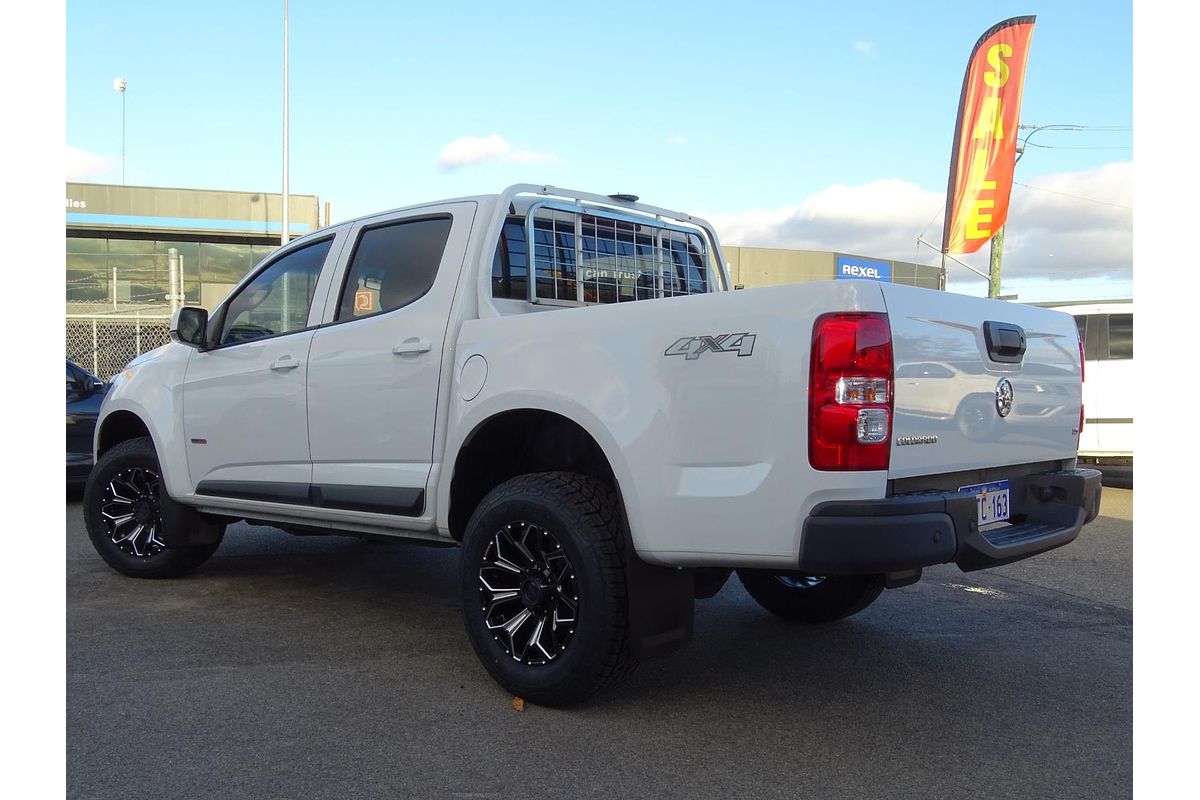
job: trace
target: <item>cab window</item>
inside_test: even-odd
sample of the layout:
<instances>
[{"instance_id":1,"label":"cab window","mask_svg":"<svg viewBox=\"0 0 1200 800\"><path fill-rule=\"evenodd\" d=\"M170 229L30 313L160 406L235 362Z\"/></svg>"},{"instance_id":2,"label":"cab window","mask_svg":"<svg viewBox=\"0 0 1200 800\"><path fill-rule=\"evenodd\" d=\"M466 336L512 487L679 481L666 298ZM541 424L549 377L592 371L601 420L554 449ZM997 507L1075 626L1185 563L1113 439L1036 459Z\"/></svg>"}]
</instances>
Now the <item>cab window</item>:
<instances>
[{"instance_id":1,"label":"cab window","mask_svg":"<svg viewBox=\"0 0 1200 800\"><path fill-rule=\"evenodd\" d=\"M574 302L579 298L578 282L582 282L582 302L604 304L708 292L705 242L698 234L636 222L585 213L579 221L580 240L576 242L576 213L555 209L539 209L534 218L534 242L529 246L524 218L510 215L502 228L492 263L492 297L529 300L529 280L534 280L534 293L537 299Z\"/></svg>"},{"instance_id":2,"label":"cab window","mask_svg":"<svg viewBox=\"0 0 1200 800\"><path fill-rule=\"evenodd\" d=\"M333 239L329 238L289 253L276 261L261 272L229 301L224 317L219 343L223 345L235 344L297 331L306 328L316 284Z\"/></svg>"}]
</instances>

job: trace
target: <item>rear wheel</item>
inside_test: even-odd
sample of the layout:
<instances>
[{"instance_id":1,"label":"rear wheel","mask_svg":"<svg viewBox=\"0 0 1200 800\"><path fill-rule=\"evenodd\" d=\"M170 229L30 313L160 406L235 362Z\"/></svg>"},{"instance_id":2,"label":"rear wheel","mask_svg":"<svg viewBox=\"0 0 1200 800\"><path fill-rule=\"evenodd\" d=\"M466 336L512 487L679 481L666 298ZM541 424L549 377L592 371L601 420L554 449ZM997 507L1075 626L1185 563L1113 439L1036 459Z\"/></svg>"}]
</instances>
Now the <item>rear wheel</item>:
<instances>
[{"instance_id":1,"label":"rear wheel","mask_svg":"<svg viewBox=\"0 0 1200 800\"><path fill-rule=\"evenodd\" d=\"M475 651L493 678L511 693L544 705L565 705L582 700L626 675L636 664L629 647L628 609L623 532L617 497L610 487L594 479L573 473L553 472L518 476L491 490L472 515L463 543L461 580L466 628Z\"/></svg>"},{"instance_id":2,"label":"rear wheel","mask_svg":"<svg viewBox=\"0 0 1200 800\"><path fill-rule=\"evenodd\" d=\"M217 528L206 532L208 538L217 540L211 544L168 547L166 541L176 531L164 532L163 503L166 497L157 456L150 438L144 437L123 442L113 447L102 456L88 478L83 501L85 521L89 536L97 552L111 567L128 576L147 578L175 577L192 570L208 559L219 546L224 526L205 519L189 508L172 516L180 523Z\"/></svg>"},{"instance_id":3,"label":"rear wheel","mask_svg":"<svg viewBox=\"0 0 1200 800\"><path fill-rule=\"evenodd\" d=\"M884 587L883 575L843 576L819 576L796 573L773 573L738 569L739 579L750 595L765 609L783 618L812 623L828 622L850 616L866 608L876 599Z\"/></svg>"}]
</instances>

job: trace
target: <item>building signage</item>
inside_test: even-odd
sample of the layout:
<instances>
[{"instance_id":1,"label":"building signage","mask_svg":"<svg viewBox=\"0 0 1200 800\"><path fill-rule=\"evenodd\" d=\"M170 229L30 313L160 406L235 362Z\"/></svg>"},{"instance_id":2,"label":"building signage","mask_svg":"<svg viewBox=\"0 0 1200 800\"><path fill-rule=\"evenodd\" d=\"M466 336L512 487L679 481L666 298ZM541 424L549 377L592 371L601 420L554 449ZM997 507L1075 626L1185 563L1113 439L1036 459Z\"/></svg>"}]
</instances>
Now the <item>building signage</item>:
<instances>
[{"instance_id":1,"label":"building signage","mask_svg":"<svg viewBox=\"0 0 1200 800\"><path fill-rule=\"evenodd\" d=\"M67 182L65 210L67 228L81 227L146 231L180 231L229 233L256 236L279 236L281 205L279 195L257 193L73 183ZM289 211L291 235L302 235L316 228L318 221L318 197L309 195L291 195Z\"/></svg>"},{"instance_id":2,"label":"building signage","mask_svg":"<svg viewBox=\"0 0 1200 800\"><path fill-rule=\"evenodd\" d=\"M837 255L836 266L835 278L840 279L864 279L888 282L892 281L892 266L890 262L842 255Z\"/></svg>"}]
</instances>

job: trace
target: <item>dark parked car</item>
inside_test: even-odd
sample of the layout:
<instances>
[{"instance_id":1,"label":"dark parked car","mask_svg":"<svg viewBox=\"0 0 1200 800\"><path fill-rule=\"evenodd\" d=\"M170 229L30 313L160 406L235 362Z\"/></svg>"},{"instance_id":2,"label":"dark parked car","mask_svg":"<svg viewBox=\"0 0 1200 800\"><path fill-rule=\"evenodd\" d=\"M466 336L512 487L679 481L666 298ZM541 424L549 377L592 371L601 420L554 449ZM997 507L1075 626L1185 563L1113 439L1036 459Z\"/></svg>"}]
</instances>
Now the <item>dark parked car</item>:
<instances>
[{"instance_id":1,"label":"dark parked car","mask_svg":"<svg viewBox=\"0 0 1200 800\"><path fill-rule=\"evenodd\" d=\"M93 439L98 412L108 387L106 383L67 359L66 364L66 477L68 483L81 482L86 478L93 465Z\"/></svg>"}]
</instances>

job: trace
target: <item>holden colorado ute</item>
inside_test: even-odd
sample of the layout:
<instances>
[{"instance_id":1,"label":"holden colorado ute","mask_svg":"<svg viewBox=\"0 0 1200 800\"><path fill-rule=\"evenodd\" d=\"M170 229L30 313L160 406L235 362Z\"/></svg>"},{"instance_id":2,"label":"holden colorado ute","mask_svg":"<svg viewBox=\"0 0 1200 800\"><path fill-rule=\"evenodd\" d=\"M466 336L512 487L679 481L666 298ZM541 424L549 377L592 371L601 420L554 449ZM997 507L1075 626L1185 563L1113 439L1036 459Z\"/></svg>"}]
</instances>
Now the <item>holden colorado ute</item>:
<instances>
[{"instance_id":1,"label":"holden colorado ute","mask_svg":"<svg viewBox=\"0 0 1200 800\"><path fill-rule=\"evenodd\" d=\"M165 578L193 570L215 552L229 523L242 520L295 532L410 538L461 546L461 591L467 636L486 669L508 691L547 705L577 702L629 672L641 658L668 651L691 636L694 599L714 596L733 572L760 606L785 619L821 623L856 614L887 589L918 581L924 567L951 562L968 571L1005 564L1067 544L1099 513L1100 474L1075 464L1082 423L1080 342L1074 320L1062 312L866 280L846 280L731 291L716 232L703 219L637 202L637 198L518 184L500 193L417 205L323 228L281 247L249 273L212 312L185 306L171 320L171 343L136 358L112 382L99 416L84 509L89 536L103 560L126 576Z\"/></svg>"}]
</instances>

